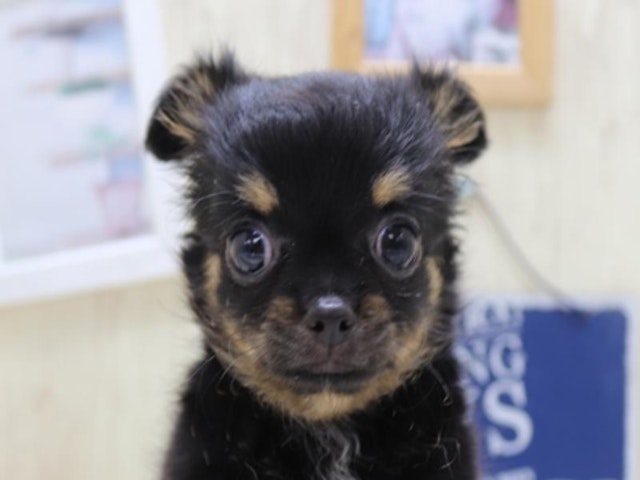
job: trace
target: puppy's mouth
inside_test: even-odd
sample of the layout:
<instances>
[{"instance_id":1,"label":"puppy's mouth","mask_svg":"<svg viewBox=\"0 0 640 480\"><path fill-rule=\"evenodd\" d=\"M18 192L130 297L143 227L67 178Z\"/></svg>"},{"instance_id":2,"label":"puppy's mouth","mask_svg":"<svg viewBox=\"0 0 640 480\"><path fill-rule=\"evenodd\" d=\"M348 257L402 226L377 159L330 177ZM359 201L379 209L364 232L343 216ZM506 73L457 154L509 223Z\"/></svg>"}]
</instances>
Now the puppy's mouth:
<instances>
[{"instance_id":1,"label":"puppy's mouth","mask_svg":"<svg viewBox=\"0 0 640 480\"><path fill-rule=\"evenodd\" d=\"M322 391L329 391L339 393L354 393L361 389L366 382L370 380L376 375L376 371L372 369L334 369L302 368L298 369L284 370L281 374L290 389L298 393L316 393Z\"/></svg>"}]
</instances>

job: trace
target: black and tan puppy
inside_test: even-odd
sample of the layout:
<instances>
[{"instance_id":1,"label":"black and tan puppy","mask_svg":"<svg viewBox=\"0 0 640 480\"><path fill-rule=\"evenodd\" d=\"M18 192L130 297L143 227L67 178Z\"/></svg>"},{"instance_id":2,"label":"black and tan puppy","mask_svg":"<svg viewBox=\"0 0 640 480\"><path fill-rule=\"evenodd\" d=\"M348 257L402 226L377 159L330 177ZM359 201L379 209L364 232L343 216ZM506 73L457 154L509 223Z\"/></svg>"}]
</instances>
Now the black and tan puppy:
<instances>
[{"instance_id":1,"label":"black and tan puppy","mask_svg":"<svg viewBox=\"0 0 640 480\"><path fill-rule=\"evenodd\" d=\"M458 383L458 367L451 353L452 315L457 308L454 288L456 247L451 232L455 209L454 166L474 159L486 145L482 112L463 84L444 71L416 69L403 77L371 77L339 73L321 73L279 78L263 78L244 73L228 55L218 61L200 60L173 80L160 99L148 130L147 146L159 159L178 161L189 181L186 197L194 225L183 249L183 264L189 282L192 308L206 339L204 356L189 378L164 472L164 480L245 479L320 480L475 479L472 435L464 422L464 401Z\"/></svg>"}]
</instances>

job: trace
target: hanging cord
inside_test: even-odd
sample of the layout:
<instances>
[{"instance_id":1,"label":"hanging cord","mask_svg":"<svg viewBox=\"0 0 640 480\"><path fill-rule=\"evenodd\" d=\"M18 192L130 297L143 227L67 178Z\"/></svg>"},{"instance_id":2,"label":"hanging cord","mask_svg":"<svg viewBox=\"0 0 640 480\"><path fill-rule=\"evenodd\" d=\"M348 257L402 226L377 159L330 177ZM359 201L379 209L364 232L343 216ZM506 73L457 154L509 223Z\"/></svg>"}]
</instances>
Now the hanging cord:
<instances>
[{"instance_id":1,"label":"hanging cord","mask_svg":"<svg viewBox=\"0 0 640 480\"><path fill-rule=\"evenodd\" d=\"M491 201L471 178L463 175L458 175L458 189L460 198L468 198L475 201L488 219L506 247L509 253L523 272L538 289L553 298L561 308L571 313L577 314L586 319L588 315L574 300L571 296L552 282L536 268L519 245Z\"/></svg>"}]
</instances>

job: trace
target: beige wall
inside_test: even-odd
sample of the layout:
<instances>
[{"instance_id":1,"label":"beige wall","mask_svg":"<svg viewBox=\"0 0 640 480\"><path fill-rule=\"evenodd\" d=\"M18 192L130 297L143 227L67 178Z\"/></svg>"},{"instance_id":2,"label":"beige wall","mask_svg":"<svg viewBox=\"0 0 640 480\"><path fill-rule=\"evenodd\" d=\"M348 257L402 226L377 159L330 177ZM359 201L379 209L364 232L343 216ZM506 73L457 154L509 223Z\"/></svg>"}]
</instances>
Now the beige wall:
<instances>
[{"instance_id":1,"label":"beige wall","mask_svg":"<svg viewBox=\"0 0 640 480\"><path fill-rule=\"evenodd\" d=\"M573 293L640 295L640 265L637 247L640 242L640 193L640 56L640 2L629 0L557 0L556 100L548 109L537 111L490 111L488 117L493 149L469 172L479 180L534 263L558 284ZM171 415L171 408L182 373L196 351L197 333L189 321L177 279L168 279L136 286L0 310L0 479L139 480L154 478ZM236 48L241 59L254 70L275 73L326 67L329 54L328 36L329 14L327 0L162 0L170 65L175 66L189 58L193 49L215 47L223 41ZM472 290L530 291L532 286L515 265L482 215L473 204L468 206L465 257L465 285Z\"/></svg>"},{"instance_id":2,"label":"beige wall","mask_svg":"<svg viewBox=\"0 0 640 480\"><path fill-rule=\"evenodd\" d=\"M0 478L9 480L38 479L66 480L111 479L152 479L165 437L180 374L188 362L196 342L195 328L187 322L177 281L164 280L132 288L121 289L30 305L0 312L0 464Z\"/></svg>"}]
</instances>

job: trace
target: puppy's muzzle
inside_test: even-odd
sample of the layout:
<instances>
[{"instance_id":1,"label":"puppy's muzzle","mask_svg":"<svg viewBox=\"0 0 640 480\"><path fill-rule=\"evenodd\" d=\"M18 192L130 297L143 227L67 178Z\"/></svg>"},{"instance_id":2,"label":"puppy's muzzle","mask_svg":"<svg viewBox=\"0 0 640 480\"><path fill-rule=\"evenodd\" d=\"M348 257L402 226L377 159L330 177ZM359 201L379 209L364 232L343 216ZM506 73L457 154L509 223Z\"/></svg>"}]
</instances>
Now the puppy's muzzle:
<instances>
[{"instance_id":1,"label":"puppy's muzzle","mask_svg":"<svg viewBox=\"0 0 640 480\"><path fill-rule=\"evenodd\" d=\"M315 299L308 310L303 319L303 325L307 327L313 334L314 339L319 343L328 347L329 349L346 341L349 337L352 331L356 321L356 316L354 311L342 297L335 295L325 295Z\"/></svg>"}]
</instances>

